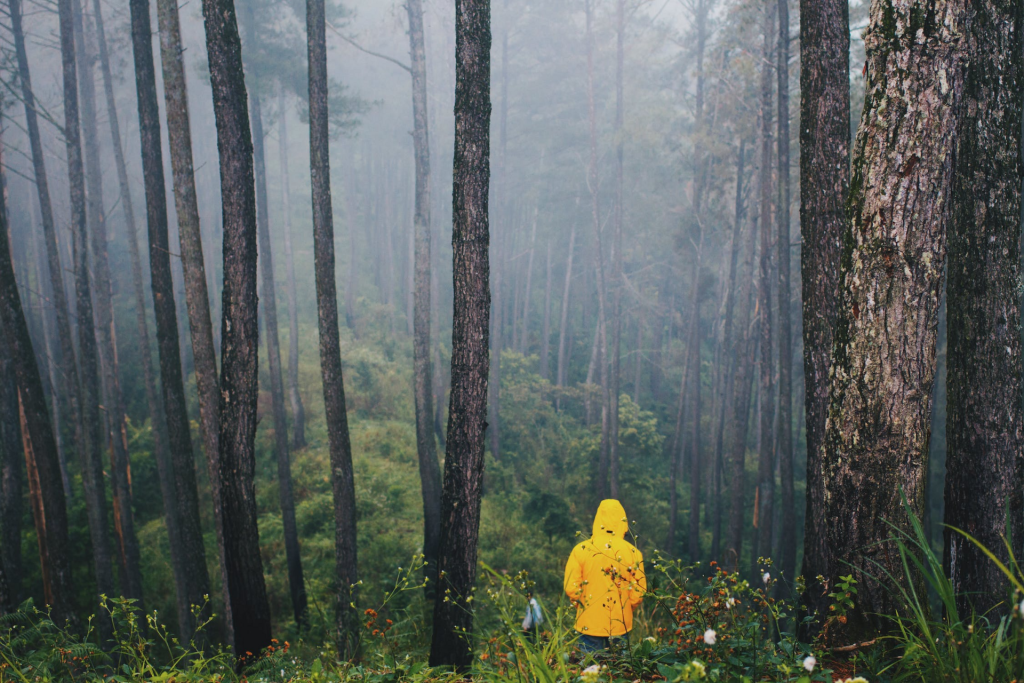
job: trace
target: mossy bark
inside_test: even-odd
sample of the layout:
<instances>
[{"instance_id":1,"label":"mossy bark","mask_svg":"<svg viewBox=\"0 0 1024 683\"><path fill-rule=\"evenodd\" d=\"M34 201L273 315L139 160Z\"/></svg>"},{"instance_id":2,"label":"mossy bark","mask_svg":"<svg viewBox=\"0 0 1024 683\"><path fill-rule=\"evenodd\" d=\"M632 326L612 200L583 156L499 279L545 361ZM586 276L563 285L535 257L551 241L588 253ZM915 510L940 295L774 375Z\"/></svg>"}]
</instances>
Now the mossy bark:
<instances>
[{"instance_id":1,"label":"mossy bark","mask_svg":"<svg viewBox=\"0 0 1024 683\"><path fill-rule=\"evenodd\" d=\"M853 574L859 585L855 608L833 633L841 641L873 637L895 610L894 596L882 577L887 573L899 580L905 575L893 534L910 529L908 514L922 515L930 433L932 388L936 364L936 330L946 251L946 231L951 222L956 139L962 122L968 9L966 0L920 0L899 3L889 0L874 3L865 37L867 54L865 107L855 145L847 223L842 242L838 314L835 329L829 408L825 429L822 476L827 558L825 575L833 587L841 575Z\"/></svg>"}]
</instances>

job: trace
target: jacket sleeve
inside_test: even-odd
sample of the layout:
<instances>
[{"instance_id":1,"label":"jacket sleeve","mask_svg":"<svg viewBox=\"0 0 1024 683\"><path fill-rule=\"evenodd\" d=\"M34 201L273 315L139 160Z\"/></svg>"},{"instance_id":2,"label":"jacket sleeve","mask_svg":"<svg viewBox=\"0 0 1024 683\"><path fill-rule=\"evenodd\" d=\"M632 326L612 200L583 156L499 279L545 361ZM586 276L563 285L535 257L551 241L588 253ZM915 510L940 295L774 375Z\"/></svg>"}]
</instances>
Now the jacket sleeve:
<instances>
[{"instance_id":1,"label":"jacket sleeve","mask_svg":"<svg viewBox=\"0 0 1024 683\"><path fill-rule=\"evenodd\" d=\"M567 596L574 602L578 601L581 597L583 580L582 573L583 568L579 558L577 549L574 548L568 559L565 570L564 577L564 590Z\"/></svg>"},{"instance_id":2,"label":"jacket sleeve","mask_svg":"<svg viewBox=\"0 0 1024 683\"><path fill-rule=\"evenodd\" d=\"M642 554L638 551L636 551L637 560L635 574L636 581L630 594L630 603L631 607L636 608L642 601L647 588L645 569Z\"/></svg>"}]
</instances>

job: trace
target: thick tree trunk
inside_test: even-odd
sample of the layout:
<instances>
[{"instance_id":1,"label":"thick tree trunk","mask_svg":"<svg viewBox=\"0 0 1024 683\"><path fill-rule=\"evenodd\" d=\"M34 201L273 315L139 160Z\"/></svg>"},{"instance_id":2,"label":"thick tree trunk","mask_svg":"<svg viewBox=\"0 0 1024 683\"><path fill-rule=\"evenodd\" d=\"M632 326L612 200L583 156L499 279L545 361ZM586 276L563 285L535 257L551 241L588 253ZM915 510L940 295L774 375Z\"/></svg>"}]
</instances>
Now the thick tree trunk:
<instances>
[{"instance_id":1,"label":"thick tree trunk","mask_svg":"<svg viewBox=\"0 0 1024 683\"><path fill-rule=\"evenodd\" d=\"M549 379L550 334L551 301L552 285L552 267L551 256L552 244L549 240L547 244L545 265L546 271L543 322L540 344L539 371L540 376L545 380Z\"/></svg>"},{"instance_id":2,"label":"thick tree trunk","mask_svg":"<svg viewBox=\"0 0 1024 683\"><path fill-rule=\"evenodd\" d=\"M289 580L290 595L296 624L300 629L305 627L307 604L294 504L282 366L279 340L275 285L267 190L264 136L260 98L252 93L249 100L254 153L253 158L256 182L258 241L260 249L259 259L261 282L261 303L267 349L274 434L274 454L277 466L277 479ZM254 46L256 38L251 15L247 19L249 39Z\"/></svg>"},{"instance_id":3,"label":"thick tree trunk","mask_svg":"<svg viewBox=\"0 0 1024 683\"><path fill-rule=\"evenodd\" d=\"M1021 400L1020 271L1021 206L1022 28L1024 7L1020 2L1006 3L970 3L969 32L965 38L970 64L963 87L968 112L958 132L955 154L956 170L952 192L952 221L949 232L947 304L948 342L944 563L958 595L957 604L963 619L972 609L983 614L1005 600L1008 580L980 549L950 527L965 530L1006 563L1011 560L1001 539L1012 537L1012 557L1019 558L1024 550L1024 535L1020 530L1024 501L1024 437Z\"/></svg>"},{"instance_id":4,"label":"thick tree trunk","mask_svg":"<svg viewBox=\"0 0 1024 683\"><path fill-rule=\"evenodd\" d=\"M758 502L755 518L756 551L751 559L756 571L756 557L771 557L773 548L775 440L774 435L775 406L773 345L774 329L771 298L772 288L772 238L771 231L773 211L772 153L773 147L772 130L773 114L772 64L774 56L776 0L769 0L764 8L760 103L761 143L760 177L759 181L761 230L758 284L758 322L760 354L759 359L760 386L758 483L755 498Z\"/></svg>"},{"instance_id":5,"label":"thick tree trunk","mask_svg":"<svg viewBox=\"0 0 1024 683\"><path fill-rule=\"evenodd\" d=\"M102 34L96 35L92 30L102 30L102 16L97 14L87 32L83 24L80 4L76 9L76 53L84 71L80 80L83 105L83 130L85 134L87 200L87 216L90 229L95 284L96 332L102 376L106 423L110 447L114 523L117 545L122 594L136 601L142 607L142 581L139 549L134 526L127 441L126 410L120 382L113 308L113 289L107 250L106 216L104 212L94 80L92 66L97 60L94 43L105 38ZM105 44L100 47L106 67L104 77L110 73ZM110 108L111 96L108 100L108 118L115 119L117 113Z\"/></svg>"},{"instance_id":6,"label":"thick tree trunk","mask_svg":"<svg viewBox=\"0 0 1024 683\"><path fill-rule=\"evenodd\" d=\"M644 312L642 308L638 313L636 333L636 340L634 350L634 370L633 393L633 402L639 406L642 375L643 359Z\"/></svg>"},{"instance_id":7,"label":"thick tree trunk","mask_svg":"<svg viewBox=\"0 0 1024 683\"><path fill-rule=\"evenodd\" d=\"M801 99L800 134L800 218L802 238L801 263L807 468L803 566L802 573L810 582L801 600L811 614L825 615L830 603L827 592L811 580L828 573L822 477L822 448L827 410L832 346L839 294L838 283L840 247L846 218L844 205L849 187L850 90L849 83L849 8L847 0L800 0ZM807 637L817 629L811 626Z\"/></svg>"},{"instance_id":8,"label":"thick tree trunk","mask_svg":"<svg viewBox=\"0 0 1024 683\"><path fill-rule=\"evenodd\" d=\"M299 388L298 368L299 364L299 340L297 290L291 234L291 205L290 176L288 168L288 134L286 98L284 84L279 82L279 104L278 121L279 163L281 176L282 204L282 211L284 219L283 231L286 271L286 280L289 314L289 351L287 380L289 401L292 413L291 446L295 451L306 447L305 429L305 411Z\"/></svg>"},{"instance_id":9,"label":"thick tree trunk","mask_svg":"<svg viewBox=\"0 0 1024 683\"><path fill-rule=\"evenodd\" d=\"M347 658L357 651L360 625L355 604L357 597L357 561L355 492L340 351L335 270L333 215L331 210L325 10L324 0L307 0L307 19L310 117L310 145L315 263L321 368L332 472L335 525L336 576L338 586L337 623L339 635L339 652Z\"/></svg>"},{"instance_id":10,"label":"thick tree trunk","mask_svg":"<svg viewBox=\"0 0 1024 683\"><path fill-rule=\"evenodd\" d=\"M190 606L205 604L210 586L200 521L192 444L182 376L177 324L169 251L167 211L155 74L152 52L152 32L148 1L130 0L132 37L148 227L150 266L164 413L153 415L154 423L166 419L166 439L169 455L166 466L161 466L161 449L156 451L167 526L172 552L172 567L175 571L179 629L183 642L191 638L196 626ZM136 280L137 289L141 282L141 272ZM153 399L150 407L159 407Z\"/></svg>"},{"instance_id":11,"label":"thick tree trunk","mask_svg":"<svg viewBox=\"0 0 1024 683\"><path fill-rule=\"evenodd\" d=\"M779 22L777 72L778 104L778 193L776 253L777 257L778 283L779 395L778 434L781 515L779 532L781 551L780 569L786 581L778 584L781 588L796 578L796 524L793 465L792 402L792 334L790 290L790 178L789 77L790 39L789 0L778 0Z\"/></svg>"},{"instance_id":12,"label":"thick tree trunk","mask_svg":"<svg viewBox=\"0 0 1024 683\"><path fill-rule=\"evenodd\" d=\"M83 444L79 379L67 298L48 183L44 153L41 139L22 22L21 0L8 0L12 34L14 40L22 98L25 108L25 118L32 155L34 178L38 198L57 328L56 333L59 342L60 356L51 356L54 373L59 377L59 383L53 384L55 391L59 385L65 387L68 404L68 421L76 445ZM53 432L59 435L60 426L55 421ZM66 466L62 457L60 470L66 473Z\"/></svg>"},{"instance_id":13,"label":"thick tree trunk","mask_svg":"<svg viewBox=\"0 0 1024 683\"><path fill-rule=\"evenodd\" d=\"M827 521L827 577L834 586L839 575L853 574L860 583L856 604L837 640L860 640L877 632L881 616L894 612L892 588L871 579L884 570L899 578L904 572L892 540L895 529L911 533L903 496L913 514L922 515L935 364L936 328L946 248L946 234L952 211L955 142L963 120L968 4L962 0L922 0L909 3L874 2L866 33L866 103L855 147L848 223L843 234L837 321L823 462L824 517ZM892 26L907 27L895 35Z\"/></svg>"},{"instance_id":14,"label":"thick tree trunk","mask_svg":"<svg viewBox=\"0 0 1024 683\"><path fill-rule=\"evenodd\" d=\"M233 0L202 0L220 163L223 233L222 340L218 438L219 456L220 510L223 529L223 559L235 653L239 660L257 654L271 643L270 613L260 553L255 490L255 440L258 396L257 229L252 140L239 34Z\"/></svg>"},{"instance_id":15,"label":"thick tree trunk","mask_svg":"<svg viewBox=\"0 0 1024 683\"><path fill-rule=\"evenodd\" d=\"M453 186L453 271L454 305L452 340L452 383L442 505L438 595L447 598L435 600L430 664L453 666L465 671L473 660L472 638L473 614L472 593L476 580L477 549L484 464L484 433L487 427L489 272L488 194L490 170L490 4L488 0L456 0L456 51L455 146Z\"/></svg>"},{"instance_id":16,"label":"thick tree trunk","mask_svg":"<svg viewBox=\"0 0 1024 683\"><path fill-rule=\"evenodd\" d=\"M12 359L17 386L22 442L40 559L44 599L54 623L77 622L72 603L73 597L67 517L59 462L42 384L21 303L11 257L9 231L4 193L0 191L0 331L5 349Z\"/></svg>"},{"instance_id":17,"label":"thick tree trunk","mask_svg":"<svg viewBox=\"0 0 1024 683\"><path fill-rule=\"evenodd\" d=\"M424 515L424 539L423 544L428 596L434 596L437 574L437 565L440 537L441 475L433 429L434 412L433 405L431 353L431 249L430 162L425 49L422 0L409 0L406 4L409 26L414 128L413 133L415 166L414 265L414 300L413 317L414 385L417 447Z\"/></svg>"},{"instance_id":18,"label":"thick tree trunk","mask_svg":"<svg viewBox=\"0 0 1024 683\"><path fill-rule=\"evenodd\" d=\"M108 530L102 459L102 422L100 417L99 364L93 311L91 273L88 255L88 239L85 180L79 114L79 81L76 61L75 18L78 3L74 0L62 0L58 3L63 83L64 129L68 163L74 272L75 281L77 330L81 395L82 439L77 441L79 460L85 494L97 595L116 595ZM109 620L101 618L97 621L100 641L106 643L111 633Z\"/></svg>"},{"instance_id":19,"label":"thick tree trunk","mask_svg":"<svg viewBox=\"0 0 1024 683\"><path fill-rule=\"evenodd\" d=\"M12 346L5 342L0 349L0 558L3 564L7 585L9 604L20 603L22 567L21 540L22 520L23 477L21 460L23 456L21 440L17 377ZM8 239L5 233L0 239Z\"/></svg>"}]
</instances>

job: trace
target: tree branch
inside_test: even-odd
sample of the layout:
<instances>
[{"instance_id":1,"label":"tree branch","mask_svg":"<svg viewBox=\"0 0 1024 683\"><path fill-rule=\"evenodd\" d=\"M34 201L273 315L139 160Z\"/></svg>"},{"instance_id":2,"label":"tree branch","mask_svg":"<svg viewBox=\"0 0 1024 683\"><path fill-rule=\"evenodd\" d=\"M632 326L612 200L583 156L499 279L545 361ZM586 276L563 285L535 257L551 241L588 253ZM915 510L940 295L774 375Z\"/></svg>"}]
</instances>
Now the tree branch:
<instances>
[{"instance_id":1,"label":"tree branch","mask_svg":"<svg viewBox=\"0 0 1024 683\"><path fill-rule=\"evenodd\" d=\"M338 29L334 27L330 21L327 21L326 24L336 35L359 50L369 55L374 56L392 63L401 68L411 75L411 67L396 59L386 55L369 50L363 47L350 38L341 33Z\"/></svg>"}]
</instances>

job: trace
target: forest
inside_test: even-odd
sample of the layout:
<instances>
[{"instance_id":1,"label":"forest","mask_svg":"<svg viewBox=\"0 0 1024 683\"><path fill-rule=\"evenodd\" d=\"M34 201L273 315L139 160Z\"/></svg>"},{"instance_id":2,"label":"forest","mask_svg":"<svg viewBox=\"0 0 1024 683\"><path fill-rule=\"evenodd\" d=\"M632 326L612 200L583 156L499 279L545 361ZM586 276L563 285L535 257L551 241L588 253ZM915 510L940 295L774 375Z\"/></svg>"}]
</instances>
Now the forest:
<instances>
[{"instance_id":1,"label":"forest","mask_svg":"<svg viewBox=\"0 0 1024 683\"><path fill-rule=\"evenodd\" d=\"M0 682L522 683L773 682L813 683L1024 681L1024 386L1022 359L1024 127L1024 0L153 0L0 0Z\"/></svg>"}]
</instances>

